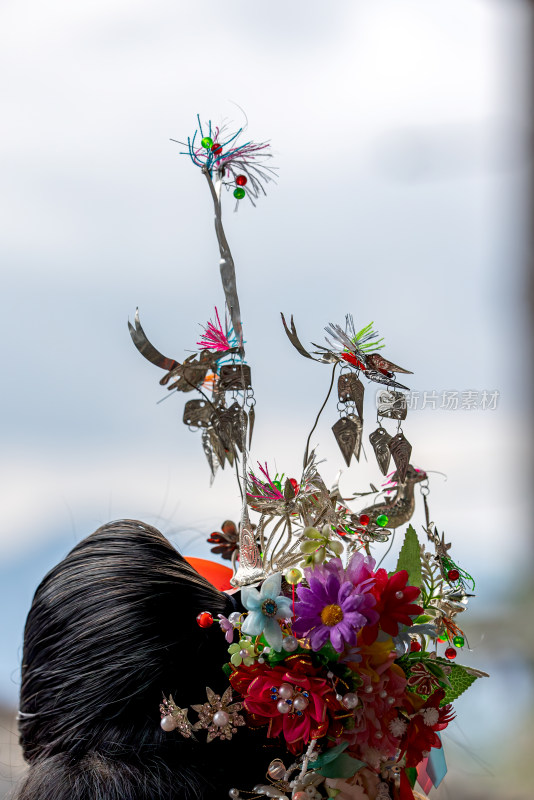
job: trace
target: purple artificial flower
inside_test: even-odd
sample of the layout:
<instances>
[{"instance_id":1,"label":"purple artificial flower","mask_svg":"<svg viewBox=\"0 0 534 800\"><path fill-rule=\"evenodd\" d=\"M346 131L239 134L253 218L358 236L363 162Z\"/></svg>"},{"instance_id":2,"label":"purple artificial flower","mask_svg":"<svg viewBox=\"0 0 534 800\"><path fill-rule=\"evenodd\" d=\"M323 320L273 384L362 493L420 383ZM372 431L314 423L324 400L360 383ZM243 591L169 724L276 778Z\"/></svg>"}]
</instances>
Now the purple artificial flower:
<instances>
[{"instance_id":1,"label":"purple artificial flower","mask_svg":"<svg viewBox=\"0 0 534 800\"><path fill-rule=\"evenodd\" d=\"M360 591L365 587L370 586L374 584L374 576L375 560L369 556L364 556L360 553L356 551L350 559L345 570L346 577L355 587L359 587Z\"/></svg>"},{"instance_id":2,"label":"purple artificial flower","mask_svg":"<svg viewBox=\"0 0 534 800\"><path fill-rule=\"evenodd\" d=\"M357 552L352 555L349 561L346 568L344 568L340 558L334 558L323 565L322 569L324 574L335 574L341 582L348 581L358 588L360 592L364 591L368 591L368 587L374 583L374 574L375 560L368 556L363 556L361 553ZM322 578L321 573L317 577ZM317 574L317 568L314 573Z\"/></svg>"},{"instance_id":3,"label":"purple artificial flower","mask_svg":"<svg viewBox=\"0 0 534 800\"><path fill-rule=\"evenodd\" d=\"M336 652L342 652L345 646L354 647L357 642L357 633L364 626L379 619L374 607L376 600L370 592L372 581L367 580L357 587L345 578L343 569L339 570L337 564L329 568L325 566L304 571L310 587L297 586L299 601L295 606L295 619L292 631L298 636L309 636L313 651L318 651L329 639Z\"/></svg>"},{"instance_id":4,"label":"purple artificial flower","mask_svg":"<svg viewBox=\"0 0 534 800\"><path fill-rule=\"evenodd\" d=\"M232 644L234 636L234 627L232 623L222 614L218 614L219 622L221 628L225 635L225 640L230 644Z\"/></svg>"}]
</instances>

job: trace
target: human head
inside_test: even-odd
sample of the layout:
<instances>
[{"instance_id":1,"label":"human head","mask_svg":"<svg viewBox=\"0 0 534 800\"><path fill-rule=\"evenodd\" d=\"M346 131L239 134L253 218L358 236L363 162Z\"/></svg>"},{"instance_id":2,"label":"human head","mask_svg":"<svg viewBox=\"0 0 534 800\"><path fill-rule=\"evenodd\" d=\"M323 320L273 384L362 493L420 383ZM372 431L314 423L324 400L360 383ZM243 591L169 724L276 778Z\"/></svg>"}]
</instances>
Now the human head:
<instances>
[{"instance_id":1,"label":"human head","mask_svg":"<svg viewBox=\"0 0 534 800\"><path fill-rule=\"evenodd\" d=\"M18 800L96 800L145 800L216 797L227 793L216 789L231 786L231 777L225 774L233 743L213 742L208 745L183 739L178 732L164 733L159 727L159 706L163 694L171 694L182 707L204 702L206 685L219 692L227 686L221 667L227 657L225 640L216 627L200 629L195 618L203 610L228 615L233 609L232 600L201 577L156 529L136 520L122 520L105 525L79 543L42 581L35 594L25 627L20 705L20 741L30 768L15 796Z\"/></svg>"}]
</instances>

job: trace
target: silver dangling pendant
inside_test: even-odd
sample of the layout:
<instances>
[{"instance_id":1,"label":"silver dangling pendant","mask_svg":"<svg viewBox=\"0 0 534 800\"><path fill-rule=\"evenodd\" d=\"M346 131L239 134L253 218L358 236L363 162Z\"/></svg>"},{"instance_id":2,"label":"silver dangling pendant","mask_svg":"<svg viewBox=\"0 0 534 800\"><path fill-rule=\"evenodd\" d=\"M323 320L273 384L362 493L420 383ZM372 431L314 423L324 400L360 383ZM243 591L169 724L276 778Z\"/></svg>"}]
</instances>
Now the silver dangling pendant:
<instances>
[{"instance_id":1,"label":"silver dangling pendant","mask_svg":"<svg viewBox=\"0 0 534 800\"><path fill-rule=\"evenodd\" d=\"M399 432L391 439L388 445L397 470L397 482L400 484L405 483L412 447L402 432Z\"/></svg>"},{"instance_id":2,"label":"silver dangling pendant","mask_svg":"<svg viewBox=\"0 0 534 800\"><path fill-rule=\"evenodd\" d=\"M406 419L407 413L407 401L405 393L393 391L382 391L378 394L377 403L377 410L378 416L396 420L402 420Z\"/></svg>"},{"instance_id":3,"label":"silver dangling pendant","mask_svg":"<svg viewBox=\"0 0 534 800\"><path fill-rule=\"evenodd\" d=\"M388 472L391 456L391 452L389 449L388 445L392 437L381 425L375 431L370 434L369 439L374 451L377 462L381 472L385 476Z\"/></svg>"},{"instance_id":4,"label":"silver dangling pendant","mask_svg":"<svg viewBox=\"0 0 534 800\"><path fill-rule=\"evenodd\" d=\"M183 420L185 425L193 427L200 427L207 428L210 424L210 420L213 410L204 399L194 399L186 402L184 407Z\"/></svg>"},{"instance_id":5,"label":"silver dangling pendant","mask_svg":"<svg viewBox=\"0 0 534 800\"><path fill-rule=\"evenodd\" d=\"M358 428L353 419L346 417L342 417L333 425L332 430L347 466L350 466L350 462L356 446L358 437Z\"/></svg>"},{"instance_id":6,"label":"silver dangling pendant","mask_svg":"<svg viewBox=\"0 0 534 800\"><path fill-rule=\"evenodd\" d=\"M339 401L344 403L349 402L353 402L355 406L359 417L363 420L363 411L364 385L353 372L341 374L338 379L338 393Z\"/></svg>"},{"instance_id":7,"label":"silver dangling pendant","mask_svg":"<svg viewBox=\"0 0 534 800\"><path fill-rule=\"evenodd\" d=\"M349 419L355 424L356 428L356 440L353 452L356 459L359 463L363 434L363 422L362 418L353 414L349 414Z\"/></svg>"},{"instance_id":8,"label":"silver dangling pendant","mask_svg":"<svg viewBox=\"0 0 534 800\"><path fill-rule=\"evenodd\" d=\"M248 446L250 450L251 445L253 430L254 429L255 417L254 405L252 405L248 413L249 431L248 442Z\"/></svg>"}]
</instances>

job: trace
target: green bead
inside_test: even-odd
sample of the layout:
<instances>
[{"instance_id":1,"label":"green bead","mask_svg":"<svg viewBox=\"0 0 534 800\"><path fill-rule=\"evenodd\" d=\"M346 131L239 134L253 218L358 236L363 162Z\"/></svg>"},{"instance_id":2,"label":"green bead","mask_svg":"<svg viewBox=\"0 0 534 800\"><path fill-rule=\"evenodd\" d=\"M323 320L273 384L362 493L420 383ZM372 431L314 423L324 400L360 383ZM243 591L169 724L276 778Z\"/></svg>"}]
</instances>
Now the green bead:
<instances>
[{"instance_id":1,"label":"green bead","mask_svg":"<svg viewBox=\"0 0 534 800\"><path fill-rule=\"evenodd\" d=\"M284 576L287 583L291 585L295 585L299 584L302 580L303 574L300 569L296 568L292 568L287 570Z\"/></svg>"},{"instance_id":2,"label":"green bead","mask_svg":"<svg viewBox=\"0 0 534 800\"><path fill-rule=\"evenodd\" d=\"M464 639L462 636L458 635L453 638L453 644L457 647L463 647L464 643Z\"/></svg>"},{"instance_id":3,"label":"green bead","mask_svg":"<svg viewBox=\"0 0 534 800\"><path fill-rule=\"evenodd\" d=\"M448 641L448 634L444 632L438 636L438 641L443 642Z\"/></svg>"},{"instance_id":4,"label":"green bead","mask_svg":"<svg viewBox=\"0 0 534 800\"><path fill-rule=\"evenodd\" d=\"M385 527L390 519L385 515L383 513L376 518L376 524L380 526L381 527Z\"/></svg>"},{"instance_id":5,"label":"green bead","mask_svg":"<svg viewBox=\"0 0 534 800\"><path fill-rule=\"evenodd\" d=\"M239 200L240 199L244 198L246 193L244 189L239 187L235 189L233 193L235 198Z\"/></svg>"},{"instance_id":6,"label":"green bead","mask_svg":"<svg viewBox=\"0 0 534 800\"><path fill-rule=\"evenodd\" d=\"M213 139L209 137L205 137L201 139L201 143L202 147L206 149L210 149L212 147L213 143Z\"/></svg>"}]
</instances>

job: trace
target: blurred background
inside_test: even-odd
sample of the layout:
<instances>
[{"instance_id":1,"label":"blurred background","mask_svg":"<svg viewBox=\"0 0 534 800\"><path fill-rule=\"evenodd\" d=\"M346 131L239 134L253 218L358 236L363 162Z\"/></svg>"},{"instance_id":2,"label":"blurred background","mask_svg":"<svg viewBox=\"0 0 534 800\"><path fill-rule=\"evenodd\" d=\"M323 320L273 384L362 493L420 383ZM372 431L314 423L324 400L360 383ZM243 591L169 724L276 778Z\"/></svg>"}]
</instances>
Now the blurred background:
<instances>
[{"instance_id":1,"label":"blurred background","mask_svg":"<svg viewBox=\"0 0 534 800\"><path fill-rule=\"evenodd\" d=\"M196 117L245 124L252 140L270 139L279 176L255 209L244 201L235 215L230 195L224 205L226 231L236 262L247 349L258 403L252 457L298 479L305 440L328 387L329 369L298 357L283 333L278 312L293 313L302 342L322 341L324 326L353 312L358 328L373 320L386 342L386 357L414 371L408 383L419 399L403 427L413 446L413 465L443 473L430 476L430 516L453 543L454 559L477 578L476 596L461 621L472 648L458 659L490 673L455 703L457 718L443 736L450 773L435 798L530 798L533 707L531 492L532 239L529 235L532 163L532 3L522 0L370 0L201 3L125 0L60 1L4 0L0 6L2 270L1 514L0 797L23 770L14 723L24 620L39 580L75 543L111 518L136 517L158 526L185 554L211 558L206 538L226 518L237 518L240 503L232 472L219 473L212 488L199 437L182 425L183 394L156 405L165 393L158 384L161 375L132 346L126 324L138 305L147 335L163 353L178 360L195 347L201 327L223 303L211 202L204 177L169 139L186 139L196 128ZM343 464L330 429L338 415L331 399L313 437L328 483ZM360 462L343 471L340 484L345 497L382 480L369 445ZM443 392L458 392L458 408L443 408ZM365 414L374 418L374 389L368 388ZM414 522L420 533L424 517L420 495Z\"/></svg>"}]
</instances>

